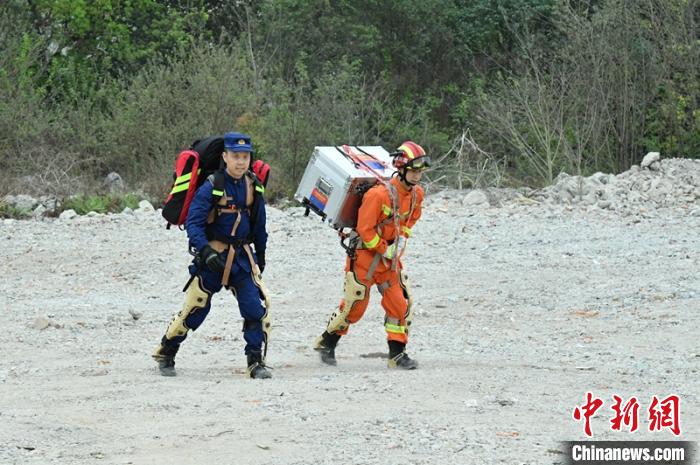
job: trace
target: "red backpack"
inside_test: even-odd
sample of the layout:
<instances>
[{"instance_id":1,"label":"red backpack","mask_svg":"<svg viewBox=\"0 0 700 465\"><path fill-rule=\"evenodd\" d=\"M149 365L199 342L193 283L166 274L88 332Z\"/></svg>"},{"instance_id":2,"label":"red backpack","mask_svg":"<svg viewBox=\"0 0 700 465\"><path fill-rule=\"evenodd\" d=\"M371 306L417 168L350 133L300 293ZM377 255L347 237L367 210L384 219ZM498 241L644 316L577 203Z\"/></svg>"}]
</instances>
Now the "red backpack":
<instances>
[{"instance_id":1,"label":"red backpack","mask_svg":"<svg viewBox=\"0 0 700 465\"><path fill-rule=\"evenodd\" d=\"M221 155L224 149L223 137L215 136L195 141L190 148L181 152L176 159L171 190L162 208L162 215L168 222L167 229L172 225L180 226L185 223L190 205L196 191L208 177L224 167ZM263 191L269 179L270 166L261 160L257 160L251 164L251 176L261 185ZM213 176L214 191L224 192L223 176ZM218 202L220 196L214 195L212 199L214 203Z\"/></svg>"}]
</instances>

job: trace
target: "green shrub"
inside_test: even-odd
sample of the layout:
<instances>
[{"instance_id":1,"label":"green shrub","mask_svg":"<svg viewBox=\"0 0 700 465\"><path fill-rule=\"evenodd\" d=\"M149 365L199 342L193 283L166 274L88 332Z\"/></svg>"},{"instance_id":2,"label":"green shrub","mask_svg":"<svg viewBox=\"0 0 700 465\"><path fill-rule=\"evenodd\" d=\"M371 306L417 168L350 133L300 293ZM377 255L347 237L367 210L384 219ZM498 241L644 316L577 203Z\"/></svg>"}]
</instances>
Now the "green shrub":
<instances>
[{"instance_id":1,"label":"green shrub","mask_svg":"<svg viewBox=\"0 0 700 465\"><path fill-rule=\"evenodd\" d=\"M4 202L0 201L0 218L24 219L31 217L31 211L17 208Z\"/></svg>"},{"instance_id":2,"label":"green shrub","mask_svg":"<svg viewBox=\"0 0 700 465\"><path fill-rule=\"evenodd\" d=\"M103 195L87 195L83 194L75 195L64 200L61 207L63 211L73 209L78 215L83 215L93 211L97 213L120 213L127 207L133 209L137 208L140 198L138 195L132 193L121 196L109 194Z\"/></svg>"}]
</instances>

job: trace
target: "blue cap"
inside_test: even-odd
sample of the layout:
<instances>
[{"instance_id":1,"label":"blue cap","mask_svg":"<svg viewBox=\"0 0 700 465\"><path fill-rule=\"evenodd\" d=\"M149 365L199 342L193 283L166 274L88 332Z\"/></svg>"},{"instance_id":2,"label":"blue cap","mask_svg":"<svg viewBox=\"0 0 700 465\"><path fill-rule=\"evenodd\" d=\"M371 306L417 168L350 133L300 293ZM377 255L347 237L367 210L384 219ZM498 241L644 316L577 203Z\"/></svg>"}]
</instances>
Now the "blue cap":
<instances>
[{"instance_id":1,"label":"blue cap","mask_svg":"<svg viewBox=\"0 0 700 465\"><path fill-rule=\"evenodd\" d=\"M251 153L253 152L251 140L250 136L245 134L234 132L229 132L224 135L224 149L235 152L247 152Z\"/></svg>"}]
</instances>

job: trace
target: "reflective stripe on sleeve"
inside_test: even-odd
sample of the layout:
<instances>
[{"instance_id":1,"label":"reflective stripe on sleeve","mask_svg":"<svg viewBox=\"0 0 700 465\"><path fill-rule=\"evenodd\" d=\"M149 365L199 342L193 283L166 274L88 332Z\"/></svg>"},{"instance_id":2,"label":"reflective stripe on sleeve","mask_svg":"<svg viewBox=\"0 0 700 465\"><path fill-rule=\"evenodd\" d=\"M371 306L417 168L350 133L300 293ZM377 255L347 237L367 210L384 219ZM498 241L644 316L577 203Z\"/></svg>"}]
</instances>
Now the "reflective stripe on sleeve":
<instances>
[{"instance_id":1,"label":"reflective stripe on sleeve","mask_svg":"<svg viewBox=\"0 0 700 465\"><path fill-rule=\"evenodd\" d=\"M379 243L381 239L379 235L375 234L374 238L369 241L370 242L365 242L363 241L364 246L369 249L375 248Z\"/></svg>"}]
</instances>

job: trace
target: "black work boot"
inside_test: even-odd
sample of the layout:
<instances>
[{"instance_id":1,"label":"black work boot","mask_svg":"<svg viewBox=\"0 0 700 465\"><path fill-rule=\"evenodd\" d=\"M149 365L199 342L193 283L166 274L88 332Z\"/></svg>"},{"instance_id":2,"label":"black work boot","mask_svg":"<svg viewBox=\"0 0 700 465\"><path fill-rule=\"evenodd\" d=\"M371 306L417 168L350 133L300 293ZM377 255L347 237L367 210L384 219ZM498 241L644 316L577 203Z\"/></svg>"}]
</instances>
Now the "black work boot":
<instances>
[{"instance_id":1,"label":"black work boot","mask_svg":"<svg viewBox=\"0 0 700 465\"><path fill-rule=\"evenodd\" d=\"M412 370L418 368L418 363L409 357L405 352L405 344L397 341L390 340L388 341L389 347L389 353L388 368L397 368L407 370Z\"/></svg>"},{"instance_id":2,"label":"black work boot","mask_svg":"<svg viewBox=\"0 0 700 465\"><path fill-rule=\"evenodd\" d=\"M171 377L176 375L174 358L178 351L180 346L173 344L169 344L166 338L164 336L161 342L152 356L156 361L161 375Z\"/></svg>"},{"instance_id":3,"label":"black work boot","mask_svg":"<svg viewBox=\"0 0 700 465\"><path fill-rule=\"evenodd\" d=\"M315 340L314 350L318 351L322 362L333 366L337 365L337 361L335 357L335 348L341 336L335 333L329 333L326 331Z\"/></svg>"},{"instance_id":4,"label":"black work boot","mask_svg":"<svg viewBox=\"0 0 700 465\"><path fill-rule=\"evenodd\" d=\"M247 364L248 362L247 372L251 378L258 379L264 379L271 378L271 374L266 367L262 358L262 352L249 352L247 355Z\"/></svg>"}]
</instances>

